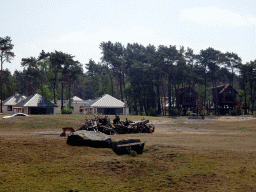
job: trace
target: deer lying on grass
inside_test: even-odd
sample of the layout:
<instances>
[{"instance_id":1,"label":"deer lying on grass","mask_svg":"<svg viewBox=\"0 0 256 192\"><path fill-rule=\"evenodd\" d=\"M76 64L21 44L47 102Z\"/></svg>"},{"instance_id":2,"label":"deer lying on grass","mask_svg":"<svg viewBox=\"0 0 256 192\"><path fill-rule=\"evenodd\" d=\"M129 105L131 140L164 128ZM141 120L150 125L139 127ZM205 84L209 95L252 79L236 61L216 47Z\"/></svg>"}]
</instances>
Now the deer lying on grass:
<instances>
[{"instance_id":1,"label":"deer lying on grass","mask_svg":"<svg viewBox=\"0 0 256 192\"><path fill-rule=\"evenodd\" d=\"M74 127L66 127L62 128L63 130L63 131L60 135L61 137L65 137L66 135L66 131L70 131L70 133L74 132L76 131L72 128Z\"/></svg>"}]
</instances>

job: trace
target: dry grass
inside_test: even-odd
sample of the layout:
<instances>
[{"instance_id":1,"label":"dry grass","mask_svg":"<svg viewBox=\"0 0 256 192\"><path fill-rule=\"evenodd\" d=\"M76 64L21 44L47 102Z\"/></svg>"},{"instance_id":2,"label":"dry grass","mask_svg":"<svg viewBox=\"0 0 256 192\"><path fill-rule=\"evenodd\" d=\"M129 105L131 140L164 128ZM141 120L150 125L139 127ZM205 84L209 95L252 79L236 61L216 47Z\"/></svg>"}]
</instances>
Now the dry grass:
<instances>
[{"instance_id":1,"label":"dry grass","mask_svg":"<svg viewBox=\"0 0 256 192\"><path fill-rule=\"evenodd\" d=\"M74 147L66 144L66 139L58 136L61 132L61 127L70 126L76 127L77 121L83 121L84 117L79 115L65 116L57 116L31 116L27 118L0 119L0 191L255 191L256 185L256 161L255 118L247 119L240 117L235 119L231 117L225 121L221 118L217 119L191 120L184 118L151 118L151 121L158 122L155 133L147 134L114 135L111 139L130 138L139 138L146 143L144 153L135 157L127 155L118 156L109 148ZM140 120L142 117L130 116L129 119Z\"/></svg>"}]
</instances>

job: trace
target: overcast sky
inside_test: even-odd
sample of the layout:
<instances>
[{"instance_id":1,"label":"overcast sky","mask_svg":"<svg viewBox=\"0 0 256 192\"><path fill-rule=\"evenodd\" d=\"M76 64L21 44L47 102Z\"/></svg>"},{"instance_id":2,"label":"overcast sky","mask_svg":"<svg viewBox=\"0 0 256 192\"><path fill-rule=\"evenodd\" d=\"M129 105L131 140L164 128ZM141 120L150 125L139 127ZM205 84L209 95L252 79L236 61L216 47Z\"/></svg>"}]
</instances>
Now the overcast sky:
<instances>
[{"instance_id":1,"label":"overcast sky","mask_svg":"<svg viewBox=\"0 0 256 192\"><path fill-rule=\"evenodd\" d=\"M102 41L121 42L124 46L128 43L138 43L146 46L151 43L156 46L163 45L172 45L190 47L197 53L202 49L210 47L225 52L233 52L238 54L242 58L242 62L245 63L256 59L256 0L250 0L154 0L96 0L92 1L78 0L11 0L7 1L1 1L0 8L0 37L10 36L14 45L13 51L17 57L10 63L4 63L3 69L8 68L12 73L16 70L23 70L20 66L21 59L32 56L37 57L42 50L46 52L61 51L75 56L75 59L84 64L88 63L89 59L93 59L96 63L100 61L101 53L99 46Z\"/></svg>"}]
</instances>

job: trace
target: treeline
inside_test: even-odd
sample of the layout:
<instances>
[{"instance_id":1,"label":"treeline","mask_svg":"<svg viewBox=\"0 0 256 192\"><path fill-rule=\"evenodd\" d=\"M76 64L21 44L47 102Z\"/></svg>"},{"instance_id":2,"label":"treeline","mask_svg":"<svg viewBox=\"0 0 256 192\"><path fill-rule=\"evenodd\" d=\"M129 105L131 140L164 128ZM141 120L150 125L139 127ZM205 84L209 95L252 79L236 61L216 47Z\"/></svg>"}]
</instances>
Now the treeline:
<instances>
[{"instance_id":1,"label":"treeline","mask_svg":"<svg viewBox=\"0 0 256 192\"><path fill-rule=\"evenodd\" d=\"M107 92L118 97L122 100L127 101L132 111L136 114L157 115L166 112L163 107L162 103L168 103L169 107L167 113L172 114L173 108L177 107L175 100L175 89L184 86L190 85L196 89L199 98L204 104L212 99L211 87L215 87L224 84L232 84L239 92L239 102L250 102L251 110L254 110L255 94L256 60L242 65L241 59L237 54L228 52L224 53L218 50L211 48L201 50L199 54L195 54L193 49L173 46L165 46L161 45L157 47L152 45L144 46L136 43L132 44L128 44L125 46L120 43L103 42L99 45L102 52L101 62L96 64L92 59L86 64L87 74L91 82L93 88L92 92L95 97Z\"/></svg>"},{"instance_id":2,"label":"treeline","mask_svg":"<svg viewBox=\"0 0 256 192\"><path fill-rule=\"evenodd\" d=\"M201 50L199 54L195 54L193 49L173 46L165 46L161 45L157 47L152 45L144 46L136 43L124 45L118 42L101 42L100 47L102 55L101 62L97 63L91 59L86 65L83 70L82 64L74 60L74 56L69 54L57 51L49 53L42 51L37 58L31 57L22 59L21 64L23 71L15 71L13 75L7 70L4 70L2 78L3 88L3 100L16 92L20 94L28 96L36 92L42 95L49 100L69 99L73 94L83 99L92 99L107 93L128 103L132 113L137 114L155 115L163 113L172 114L172 108L177 107L175 103L175 89L183 86L190 85L194 87L198 93L198 97L205 103L211 100L211 87L215 87L222 84L232 84L239 92L239 101L244 102L250 102L251 110L254 110L255 97L256 67L256 60L243 64L240 58L237 54L228 52L224 53L218 50L211 48ZM168 111L164 111L162 103L169 103Z\"/></svg>"}]
</instances>

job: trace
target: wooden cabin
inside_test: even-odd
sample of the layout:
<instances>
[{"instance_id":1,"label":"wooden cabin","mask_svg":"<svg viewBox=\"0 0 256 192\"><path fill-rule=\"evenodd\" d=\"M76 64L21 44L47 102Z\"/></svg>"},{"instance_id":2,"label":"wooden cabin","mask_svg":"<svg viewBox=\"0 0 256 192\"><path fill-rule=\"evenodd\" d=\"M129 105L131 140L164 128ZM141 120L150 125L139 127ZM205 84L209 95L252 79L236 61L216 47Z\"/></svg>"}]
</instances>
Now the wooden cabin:
<instances>
[{"instance_id":1,"label":"wooden cabin","mask_svg":"<svg viewBox=\"0 0 256 192\"><path fill-rule=\"evenodd\" d=\"M186 111L189 107L190 109L191 110L195 110L195 108L197 104L197 99L198 95L196 91L191 87L193 86L187 86L179 88L178 87L175 91L176 95L177 106L182 106Z\"/></svg>"},{"instance_id":2,"label":"wooden cabin","mask_svg":"<svg viewBox=\"0 0 256 192\"><path fill-rule=\"evenodd\" d=\"M229 112L229 109L234 109L237 104L238 104L237 97L238 92L236 90L232 85L228 84L224 85L222 85L210 88L212 89L212 94L213 102L214 104L219 106L221 115L222 114L225 114Z\"/></svg>"}]
</instances>

